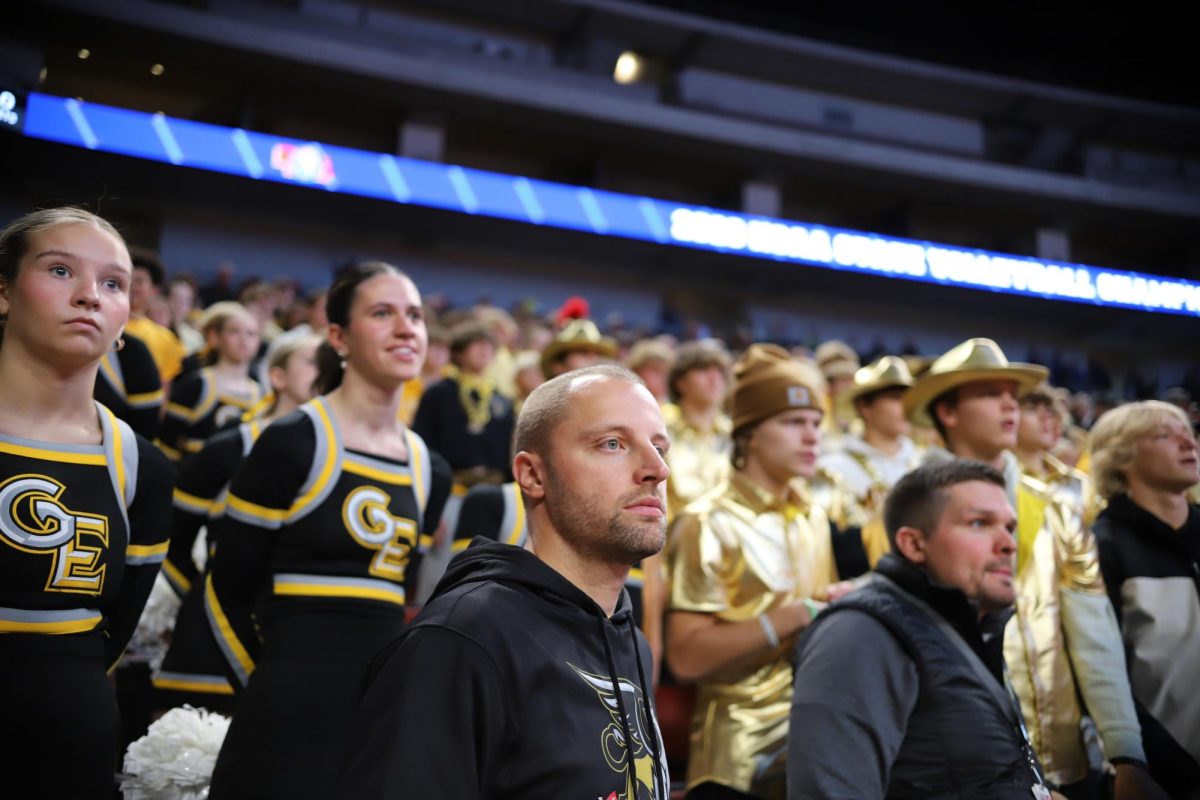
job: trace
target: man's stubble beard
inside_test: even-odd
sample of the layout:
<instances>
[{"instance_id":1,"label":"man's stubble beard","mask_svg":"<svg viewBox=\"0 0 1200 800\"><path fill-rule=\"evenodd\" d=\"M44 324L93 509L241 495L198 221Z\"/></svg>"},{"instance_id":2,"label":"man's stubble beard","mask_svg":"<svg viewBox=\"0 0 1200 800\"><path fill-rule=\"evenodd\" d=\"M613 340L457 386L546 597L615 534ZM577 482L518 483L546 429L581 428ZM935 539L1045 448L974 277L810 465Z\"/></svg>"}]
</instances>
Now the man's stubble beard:
<instances>
[{"instance_id":1,"label":"man's stubble beard","mask_svg":"<svg viewBox=\"0 0 1200 800\"><path fill-rule=\"evenodd\" d=\"M546 510L552 524L563 540L581 553L603 562L632 565L661 551L665 543L667 528L665 514L655 526L648 521L640 525L626 522L621 519L624 507L648 495L644 492L635 492L620 498L618 509L607 519L595 498L581 493L576 493L552 481L547 484Z\"/></svg>"}]
</instances>

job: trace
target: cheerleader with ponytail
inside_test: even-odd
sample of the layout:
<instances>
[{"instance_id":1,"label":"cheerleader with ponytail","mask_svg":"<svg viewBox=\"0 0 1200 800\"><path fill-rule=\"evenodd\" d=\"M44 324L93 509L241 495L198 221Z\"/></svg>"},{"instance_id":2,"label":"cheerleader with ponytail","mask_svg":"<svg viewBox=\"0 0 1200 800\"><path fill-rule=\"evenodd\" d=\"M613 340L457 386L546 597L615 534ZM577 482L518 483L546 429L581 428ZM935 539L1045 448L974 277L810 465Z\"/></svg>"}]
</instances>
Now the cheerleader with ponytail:
<instances>
[{"instance_id":1,"label":"cheerleader with ponytail","mask_svg":"<svg viewBox=\"0 0 1200 800\"><path fill-rule=\"evenodd\" d=\"M351 268L336 279L328 294L329 338L318 351L320 397L265 430L232 480L218 547L205 586L205 609L238 696L236 712L214 772L210 798L324 798L332 796L344 755L343 748L370 659L399 634L405 623L406 582L420 536L435 530L452 481L448 465L396 418L404 383L420 374L427 340L420 295L412 281L389 264L371 262Z\"/></svg>"}]
</instances>

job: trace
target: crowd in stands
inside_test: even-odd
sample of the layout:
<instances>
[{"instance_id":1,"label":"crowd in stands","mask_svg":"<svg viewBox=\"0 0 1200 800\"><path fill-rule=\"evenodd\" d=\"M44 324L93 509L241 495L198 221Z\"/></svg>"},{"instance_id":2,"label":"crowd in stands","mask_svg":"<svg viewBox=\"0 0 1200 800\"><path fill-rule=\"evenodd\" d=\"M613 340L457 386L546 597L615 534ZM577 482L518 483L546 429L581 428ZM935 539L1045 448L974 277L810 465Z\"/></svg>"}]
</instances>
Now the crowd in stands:
<instances>
[{"instance_id":1,"label":"crowd in stands","mask_svg":"<svg viewBox=\"0 0 1200 800\"><path fill-rule=\"evenodd\" d=\"M430 344L420 375L404 383L399 415L448 465L453 479L437 530L429 532L411 599L417 607L428 598L450 559L477 536L524 545L520 492L510 473L510 448L516 416L532 390L554 376L602 361L622 362L637 374L662 406L671 436L668 518L686 517L673 526L667 551L635 566L627 585L669 699L682 683L700 683L699 696L681 695L707 723L693 731L690 752L676 756L676 768L685 765L693 797L715 788L782 796L783 762L769 744L786 733L791 672L782 653L819 610L795 598L829 597L829 586L864 573L890 550L882 525L883 502L891 486L931 453L943 453L951 434L928 413L905 406L904 398L936 362L910 344L891 349L879 341L863 353L838 340L775 343L768 353L748 340L687 339L685 331L704 332L703 324L663 320L664 331L630 328L617 316L604 328L591 319L586 299L573 296L559 308L541 309L532 300L507 311L485 303L455 308L437 294L423 304ZM812 409L811 466L787 473L773 491L782 497L790 480L805 481L818 517L798 516L787 529L795 539L779 557L795 559L798 546L812 575L769 599L750 588L748 606L728 606L721 619L759 618L765 608L797 603L801 616L770 628L779 651L759 673L709 685L705 678L738 661L736 645L702 638L725 603L694 584L694 577L732 567L701 563L702 543L720 504L704 512L689 505L728 483L737 506L739 475L765 474L758 458L746 460L748 417L738 419L736 360L740 369L796 371L789 377L812 393L804 404ZM141 304L148 321L174 334L176 342L155 329L155 353L171 352L161 375L172 388L158 442L171 457L198 451L205 439L232 420L251 415L260 398L250 376L263 374L256 365L293 338L326 335L326 289L302 293L294 281L249 279L234 291L231 265L225 264L213 283L201 286L183 275L164 282L163 270L150 254L135 254L135 271L147 267L152 288ZM1124 400L1145 400L1159 389L1135 369L1119 382L1094 358L1083 366L1056 355L1044 359L1032 352L1037 372L1020 393L1013 466L1031 479L1076 481L1085 518L1093 521L1106 502L1089 484L1088 429ZM1162 399L1180 409L1196 428L1200 423L1200 370L1192 370L1183 385L1163 389ZM1081 756L1063 757L1039 739L1044 764L1058 783L1077 783L1090 774ZM774 784L745 772L765 756L775 758ZM731 721L749 714L756 714L761 728L750 733ZM1075 683L1058 675L1057 693L1076 693ZM965 448L961 454L990 461L998 454ZM215 398L211 407L197 408L200 396ZM752 540L757 526L749 525L739 536ZM1008 362L992 344L987 357ZM733 570L744 577L752 561ZM1029 675L1029 695L1040 678Z\"/></svg>"},{"instance_id":2,"label":"crowd in stands","mask_svg":"<svg viewBox=\"0 0 1200 800\"><path fill-rule=\"evenodd\" d=\"M283 333L322 332L326 329L325 303L327 287L305 288L289 277L235 279L236 271L232 261L221 262L211 281L203 283L187 271L168 272L154 254L134 248L135 262L145 264L146 280L134 283L132 319L144 318L174 333L179 344L157 344L159 332L146 333L165 382L173 378L173 360L212 350L205 336L206 311L219 301L238 301L258 322L261 345L257 362L276 338ZM487 302L453 304L444 294L434 291L424 299L430 334L430 352L421 380L406 391L406 419L411 421L416 410L415 401L430 382L441 377L449 361L450 332L461 323L474 320L486 330L494 352L488 360L487 373L503 394L519 403L542 379L545 369L538 369L542 353L566 321L590 318L587 299L572 296L559 307L546 308L535 298L529 298L506 310ZM1068 455L1082 449L1083 434L1106 411L1129 400L1160 399L1183 408L1200 426L1200 366L1194 366L1169 385L1156 373L1140 364L1116 372L1095 355L1082 358L1033 346L1024 360L1049 368L1049 384L1055 387L1055 407L1064 424L1062 434L1072 442L1060 445ZM631 326L618 313L594 322L604 341L612 344L611 358L634 369L661 399L667 399L666 378L680 345L707 337L708 326L701 320L682 320L666 310L658 321ZM910 340L887 342L877 338L856 350L843 342L809 337L802 341L774 340L798 357L830 360L835 353L833 372L827 371L831 396L837 396L859 365L869 364L886 355L900 356L919 367L933 357ZM755 340L748 330L738 330L721 342L728 353L739 353ZM132 332L147 327L144 322L135 322Z\"/></svg>"},{"instance_id":3,"label":"crowd in stands","mask_svg":"<svg viewBox=\"0 0 1200 800\"><path fill-rule=\"evenodd\" d=\"M620 601L649 643L644 675L637 636L628 655L643 690L676 707L675 730L637 723L643 758L671 763L677 789L694 798L782 797L835 796L854 769L865 796L971 796L992 778L935 769L946 750L910 738L947 710L922 706L927 681L966 677L916 655L911 669L896 666L906 646L873 667L860 639L900 628L922 637L944 635L897 612L893 594L860 594L870 572L935 606L945 587L920 527L923 513L959 484L990 484L988 525L1007 567L1005 593L949 581L984 611L1016 610L991 632L980 618L951 620L987 665L983 683L1012 689L1009 716L1025 720L1016 736L997 716L995 774L1017 783L1033 774L1035 795L1098 800L1110 774L1119 797L1195 797L1200 783L1200 704L1173 659L1194 654L1200 626L1200 518L1195 434L1200 418L1200 364L1178 386L1162 387L1135 370L1116 382L1097 361L1080 370L1055 356L1015 362L991 339L969 338L942 354L880 344L860 353L842 341L759 342L688 336L704 326L672 323L657 331L594 322L583 297L553 308L454 307L382 261L347 265L328 286L305 292L291 278L234 282L230 263L207 285L166 269L154 252L129 248L104 220L73 210L32 214L9 227L0 243L0 377L0 498L15 480L24 493L2 509L0 645L18 659L50 659L49 681L71 678L75 656L116 667L125 723L187 703L233 714L211 783L211 798L334 796L371 663L431 596L453 558L482 539L528 548L528 489L512 471L522 415L541 414L554 378L616 361L629 369L586 373L651 395L670 439L656 450L665 487L665 544L632 562ZM151 671L123 653L158 566L179 605L168 652ZM65 514L104 545L65 543L43 592L38 537L23 515ZM628 720L621 719L619 770L628 769L628 797L664 799L658 763L636 765ZM24 429L37 413L13 388L21 375L69 426ZM7 691L2 706L24 721L61 705L36 698L18 706ZM61 796L86 796L105 781L99 755L75 788ZM113 735L110 709L99 712L82 748ZM66 323L72 339L45 320L48 310L86 314ZM80 651L47 648L47 633L74 634ZM97 610L64 604L58 590L96 597ZM62 702L97 709L105 700L81 690ZM112 531L84 513L84 501L103 507ZM923 500L896 501L892 487L909 485ZM25 661L1 669L14 685ZM857 691L874 711L856 717ZM1174 616L1182 622L1166 631L1153 620ZM966 601L937 610L961 617ZM854 603L871 621L841 613ZM822 757L800 758L796 741ZM846 657L857 665L838 682Z\"/></svg>"}]
</instances>

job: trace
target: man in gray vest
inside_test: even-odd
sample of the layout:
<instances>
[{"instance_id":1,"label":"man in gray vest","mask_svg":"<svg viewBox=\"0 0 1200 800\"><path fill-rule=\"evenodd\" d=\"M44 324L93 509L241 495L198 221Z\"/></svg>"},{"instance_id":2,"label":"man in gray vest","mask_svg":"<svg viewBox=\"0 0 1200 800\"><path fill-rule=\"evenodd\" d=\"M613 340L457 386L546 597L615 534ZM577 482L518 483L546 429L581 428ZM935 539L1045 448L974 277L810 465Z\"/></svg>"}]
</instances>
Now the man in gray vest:
<instances>
[{"instance_id":1,"label":"man in gray vest","mask_svg":"<svg viewBox=\"0 0 1200 800\"><path fill-rule=\"evenodd\" d=\"M1002 651L1004 626L1014 600L1016 513L1007 499L1003 474L980 462L954 459L924 465L901 478L887 498L883 520L893 550L879 561L872 581L821 612L797 648L787 775L789 798L877 798L894 797L1049 798L1053 796L1024 730L1018 706L1005 680Z\"/></svg>"}]
</instances>

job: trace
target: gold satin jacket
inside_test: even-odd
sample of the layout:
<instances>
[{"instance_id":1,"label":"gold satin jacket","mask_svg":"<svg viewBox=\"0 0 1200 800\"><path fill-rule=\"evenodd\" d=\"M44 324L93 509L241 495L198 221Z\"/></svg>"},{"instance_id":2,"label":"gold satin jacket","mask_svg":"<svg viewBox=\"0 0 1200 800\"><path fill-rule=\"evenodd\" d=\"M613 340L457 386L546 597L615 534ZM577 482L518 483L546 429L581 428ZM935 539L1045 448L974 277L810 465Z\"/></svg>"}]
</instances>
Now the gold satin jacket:
<instances>
[{"instance_id":1,"label":"gold satin jacket","mask_svg":"<svg viewBox=\"0 0 1200 800\"><path fill-rule=\"evenodd\" d=\"M1029 733L1049 780L1064 785L1086 778L1090 763L1079 726L1085 706L1096 724L1109 759L1120 756L1145 759L1124 661L1124 648L1111 604L1107 601L1096 542L1086 520L1086 488L1066 470L1051 474L1047 481L1026 474L1016 477L1010 467L1007 477L1014 488L1018 525L1017 537L1016 611L1005 631L1004 653Z\"/></svg>"},{"instance_id":2,"label":"gold satin jacket","mask_svg":"<svg viewBox=\"0 0 1200 800\"><path fill-rule=\"evenodd\" d=\"M714 614L721 620L740 623L791 601L813 596L837 579L831 551L829 524L821 506L812 502L802 481L793 482L787 500L774 497L735 471L724 483L683 510L673 526L668 545L667 565L670 582L669 610ZM793 674L790 660L792 640L764 652L757 663L718 675L699 685L692 723L687 781L688 788L710 780L742 791L782 798Z\"/></svg>"},{"instance_id":3,"label":"gold satin jacket","mask_svg":"<svg viewBox=\"0 0 1200 800\"><path fill-rule=\"evenodd\" d=\"M812 500L824 509L827 517L832 524L843 530L854 527L860 528L868 523L872 516L871 511L850 489L838 471L825 467L820 467L814 476L808 483L809 494Z\"/></svg>"},{"instance_id":4,"label":"gold satin jacket","mask_svg":"<svg viewBox=\"0 0 1200 800\"><path fill-rule=\"evenodd\" d=\"M1090 526L1106 505L1096 491L1090 476L1086 473L1068 465L1050 453L1046 452L1042 456L1044 471L1041 475L1025 471L1030 475L1051 487L1055 495L1077 503L1084 511L1084 522Z\"/></svg>"},{"instance_id":5,"label":"gold satin jacket","mask_svg":"<svg viewBox=\"0 0 1200 800\"><path fill-rule=\"evenodd\" d=\"M665 404L663 411L671 443L666 459L671 471L667 485L667 507L668 521L672 520L687 504L713 489L725 479L731 470L730 459L732 451L731 424L730 418L723 414L717 416L711 429L705 431L692 426L683 416L676 404Z\"/></svg>"}]
</instances>

